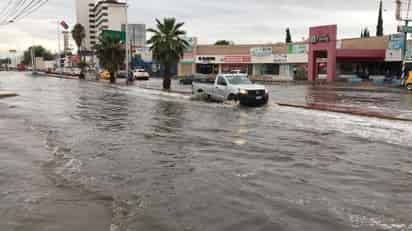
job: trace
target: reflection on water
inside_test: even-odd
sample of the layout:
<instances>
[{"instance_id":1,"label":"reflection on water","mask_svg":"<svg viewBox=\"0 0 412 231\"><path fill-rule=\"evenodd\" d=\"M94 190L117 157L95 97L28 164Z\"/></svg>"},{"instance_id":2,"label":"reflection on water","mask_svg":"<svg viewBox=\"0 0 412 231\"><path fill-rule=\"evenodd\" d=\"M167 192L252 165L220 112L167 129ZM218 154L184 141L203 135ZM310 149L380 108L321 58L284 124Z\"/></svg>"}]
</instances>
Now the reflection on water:
<instances>
[{"instance_id":1,"label":"reflection on water","mask_svg":"<svg viewBox=\"0 0 412 231\"><path fill-rule=\"evenodd\" d=\"M336 230L379 230L386 226L393 230L412 224L410 200L412 196L409 173L412 169L412 158L410 154L411 124L323 112L292 109L270 106L259 108L244 108L232 105L221 105L190 101L170 96L147 96L145 92L134 88L125 89L84 82L14 76L0 79L1 86L15 89L23 96L6 101L19 107L14 109L27 120L30 126L50 131L49 139L62 150L70 150L71 154L61 160L60 168L77 163L75 171L60 171L69 182L114 198L113 222L123 230L291 230L325 231ZM278 99L296 101L300 100L318 103L339 104L349 101L358 101L356 97L365 98L364 93L335 90L324 92L308 86L278 87L270 86L274 102ZM377 94L375 103L382 97L392 101L402 96L401 104L411 104L408 96L385 93L389 96ZM368 103L367 99L358 105ZM383 106L391 101L383 101Z\"/></svg>"}]
</instances>

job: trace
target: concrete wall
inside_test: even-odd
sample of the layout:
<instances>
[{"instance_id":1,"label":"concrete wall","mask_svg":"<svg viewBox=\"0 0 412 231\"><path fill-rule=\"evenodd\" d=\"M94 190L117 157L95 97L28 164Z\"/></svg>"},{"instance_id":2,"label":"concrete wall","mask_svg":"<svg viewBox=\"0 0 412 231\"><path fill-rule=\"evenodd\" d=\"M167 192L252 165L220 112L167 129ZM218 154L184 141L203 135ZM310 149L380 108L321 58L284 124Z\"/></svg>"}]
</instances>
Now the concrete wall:
<instances>
[{"instance_id":1,"label":"concrete wall","mask_svg":"<svg viewBox=\"0 0 412 231\"><path fill-rule=\"evenodd\" d=\"M190 75L194 74L193 67L194 64L186 64L180 63L178 66L178 76L183 76Z\"/></svg>"},{"instance_id":2,"label":"concrete wall","mask_svg":"<svg viewBox=\"0 0 412 231\"><path fill-rule=\"evenodd\" d=\"M382 37L378 37L362 38L346 39L342 39L341 42L341 48L346 49L387 49L389 40L389 36L384 36Z\"/></svg>"}]
</instances>

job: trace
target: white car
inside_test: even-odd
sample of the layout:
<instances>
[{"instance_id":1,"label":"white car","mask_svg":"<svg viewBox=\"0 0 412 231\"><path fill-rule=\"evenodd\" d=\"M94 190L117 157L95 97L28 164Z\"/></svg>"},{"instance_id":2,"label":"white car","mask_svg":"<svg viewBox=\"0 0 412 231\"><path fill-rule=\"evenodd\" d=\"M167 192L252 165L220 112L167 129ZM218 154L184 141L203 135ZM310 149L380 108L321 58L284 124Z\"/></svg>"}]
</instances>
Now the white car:
<instances>
[{"instance_id":1,"label":"white car","mask_svg":"<svg viewBox=\"0 0 412 231\"><path fill-rule=\"evenodd\" d=\"M215 79L214 83L200 82L193 82L193 94L202 94L213 100L222 102L227 100L231 100L238 101L244 105L250 105L267 104L269 98L269 94L266 88L262 85L253 84L248 78L246 74L220 74Z\"/></svg>"},{"instance_id":2,"label":"white car","mask_svg":"<svg viewBox=\"0 0 412 231\"><path fill-rule=\"evenodd\" d=\"M134 69L133 75L134 79L139 80L149 80L150 76L148 72L145 71L145 69L136 69L135 71Z\"/></svg>"}]
</instances>

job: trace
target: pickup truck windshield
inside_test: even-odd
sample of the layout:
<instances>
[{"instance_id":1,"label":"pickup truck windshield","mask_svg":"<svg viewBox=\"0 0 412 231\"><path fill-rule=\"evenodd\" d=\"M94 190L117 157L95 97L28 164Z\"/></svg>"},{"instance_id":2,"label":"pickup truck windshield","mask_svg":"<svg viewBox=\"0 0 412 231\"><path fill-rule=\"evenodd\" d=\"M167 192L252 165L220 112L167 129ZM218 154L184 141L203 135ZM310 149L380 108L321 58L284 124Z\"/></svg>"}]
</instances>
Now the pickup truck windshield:
<instances>
[{"instance_id":1,"label":"pickup truck windshield","mask_svg":"<svg viewBox=\"0 0 412 231\"><path fill-rule=\"evenodd\" d=\"M248 84L252 84L250 80L245 76L227 76L226 78L231 85L235 85Z\"/></svg>"}]
</instances>

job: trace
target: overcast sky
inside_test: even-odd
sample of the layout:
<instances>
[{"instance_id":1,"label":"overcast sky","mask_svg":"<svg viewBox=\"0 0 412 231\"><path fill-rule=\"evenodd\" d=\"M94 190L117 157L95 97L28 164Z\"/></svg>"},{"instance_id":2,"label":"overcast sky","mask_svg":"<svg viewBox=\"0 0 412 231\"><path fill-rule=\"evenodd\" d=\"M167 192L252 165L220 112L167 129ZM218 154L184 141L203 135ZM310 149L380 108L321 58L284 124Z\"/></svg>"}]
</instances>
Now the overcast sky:
<instances>
[{"instance_id":1,"label":"overcast sky","mask_svg":"<svg viewBox=\"0 0 412 231\"><path fill-rule=\"evenodd\" d=\"M168 0L152 0L148 1L134 0L129 0L131 7L130 19L131 23L144 23L152 27L155 18L174 17L186 23L185 28L189 35L198 37L200 43L212 43L220 39L232 40L236 43L264 43L284 41L286 26L291 28L293 40L300 40L308 35L309 26L332 24L338 24L339 38L358 37L362 27L368 27L374 35L377 22L379 0L252 0L178 0L174 1ZM57 50L56 20L64 20L73 26L75 22L75 0L49 0L49 2L35 13L21 21L7 26L0 26L0 54L4 54L11 48L21 51L29 46L34 42L42 45L53 51ZM395 32L397 24L395 18L395 0L384 0L384 26L385 34ZM7 0L0 0L0 10L6 5Z\"/></svg>"}]
</instances>

